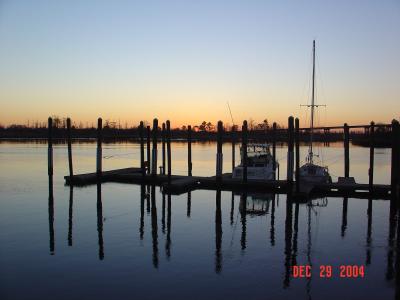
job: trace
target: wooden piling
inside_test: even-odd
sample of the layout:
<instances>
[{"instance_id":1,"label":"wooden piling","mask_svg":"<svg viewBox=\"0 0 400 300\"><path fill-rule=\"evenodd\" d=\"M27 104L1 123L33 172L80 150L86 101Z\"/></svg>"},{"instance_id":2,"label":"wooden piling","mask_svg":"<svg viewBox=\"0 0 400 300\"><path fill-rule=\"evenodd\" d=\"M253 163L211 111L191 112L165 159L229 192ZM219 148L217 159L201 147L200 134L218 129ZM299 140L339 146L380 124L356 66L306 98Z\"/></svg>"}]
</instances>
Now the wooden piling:
<instances>
[{"instance_id":1,"label":"wooden piling","mask_svg":"<svg viewBox=\"0 0 400 300\"><path fill-rule=\"evenodd\" d=\"M166 152L166 132L165 123L162 123L162 175L165 175L165 170Z\"/></svg>"},{"instance_id":2,"label":"wooden piling","mask_svg":"<svg viewBox=\"0 0 400 300\"><path fill-rule=\"evenodd\" d=\"M295 172L296 188L296 192L297 194L300 190L300 171L299 173L300 165L300 153L299 128L299 120L297 117L295 120L295 164Z\"/></svg>"},{"instance_id":3,"label":"wooden piling","mask_svg":"<svg viewBox=\"0 0 400 300\"><path fill-rule=\"evenodd\" d=\"M144 157L144 125L143 121L141 121L139 127L140 148L140 163L141 173L143 177L145 176L146 172Z\"/></svg>"},{"instance_id":4,"label":"wooden piling","mask_svg":"<svg viewBox=\"0 0 400 300\"><path fill-rule=\"evenodd\" d=\"M71 119L69 118L67 118L67 141L68 155L69 173L71 180L73 180L73 167L72 154L72 150L71 131Z\"/></svg>"},{"instance_id":5,"label":"wooden piling","mask_svg":"<svg viewBox=\"0 0 400 300\"><path fill-rule=\"evenodd\" d=\"M96 168L96 172L98 176L100 176L102 172L102 118L98 118L97 138L97 151Z\"/></svg>"},{"instance_id":6,"label":"wooden piling","mask_svg":"<svg viewBox=\"0 0 400 300\"><path fill-rule=\"evenodd\" d=\"M48 119L48 175L51 176L53 175L53 151L52 134L53 127L52 123L52 119L50 116Z\"/></svg>"},{"instance_id":7,"label":"wooden piling","mask_svg":"<svg viewBox=\"0 0 400 300\"><path fill-rule=\"evenodd\" d=\"M151 164L151 149L150 151L151 145L151 128L148 124L147 129L147 133L146 148L147 160L146 164L147 174L150 174Z\"/></svg>"},{"instance_id":8,"label":"wooden piling","mask_svg":"<svg viewBox=\"0 0 400 300\"><path fill-rule=\"evenodd\" d=\"M373 187L374 167L374 122L372 121L370 125L369 132L370 151L369 168L369 190L371 194L373 191Z\"/></svg>"},{"instance_id":9,"label":"wooden piling","mask_svg":"<svg viewBox=\"0 0 400 300\"><path fill-rule=\"evenodd\" d=\"M152 160L151 158L152 166L151 174L154 176L158 175L157 174L157 145L158 127L158 120L155 118L153 121L152 140Z\"/></svg>"},{"instance_id":10,"label":"wooden piling","mask_svg":"<svg viewBox=\"0 0 400 300\"><path fill-rule=\"evenodd\" d=\"M168 184L172 183L171 182L171 137L170 126L170 122L168 119L166 122L167 133L166 131L167 145L167 162L168 168L167 172L168 176Z\"/></svg>"},{"instance_id":11,"label":"wooden piling","mask_svg":"<svg viewBox=\"0 0 400 300\"><path fill-rule=\"evenodd\" d=\"M187 138L188 142L188 176L192 176L192 150L191 146L192 140L192 132L191 125L188 125L188 134Z\"/></svg>"},{"instance_id":12,"label":"wooden piling","mask_svg":"<svg viewBox=\"0 0 400 300\"><path fill-rule=\"evenodd\" d=\"M400 126L398 121L393 119L392 124L392 144L391 167L391 190L392 200L397 200L396 203L400 200L400 198L398 194L399 185L400 159Z\"/></svg>"},{"instance_id":13,"label":"wooden piling","mask_svg":"<svg viewBox=\"0 0 400 300\"><path fill-rule=\"evenodd\" d=\"M290 184L294 183L293 182L294 160L294 119L291 115L288 119L288 145L287 166L287 182Z\"/></svg>"},{"instance_id":14,"label":"wooden piling","mask_svg":"<svg viewBox=\"0 0 400 300\"><path fill-rule=\"evenodd\" d=\"M242 130L242 149L241 153L242 157L242 166L243 172L242 181L243 183L247 183L247 149L248 137L248 133L247 120L243 121Z\"/></svg>"},{"instance_id":15,"label":"wooden piling","mask_svg":"<svg viewBox=\"0 0 400 300\"><path fill-rule=\"evenodd\" d=\"M349 176L349 128L347 123L345 123L343 129L344 127L344 177L348 178Z\"/></svg>"},{"instance_id":16,"label":"wooden piling","mask_svg":"<svg viewBox=\"0 0 400 300\"><path fill-rule=\"evenodd\" d=\"M223 160L222 145L223 129L223 125L222 121L218 121L217 132L217 147L216 166L216 179L217 181L221 181L222 179L222 170Z\"/></svg>"},{"instance_id":17,"label":"wooden piling","mask_svg":"<svg viewBox=\"0 0 400 300\"><path fill-rule=\"evenodd\" d=\"M273 163L274 179L276 179L276 136L277 126L276 122L273 123L272 140L272 147Z\"/></svg>"}]
</instances>

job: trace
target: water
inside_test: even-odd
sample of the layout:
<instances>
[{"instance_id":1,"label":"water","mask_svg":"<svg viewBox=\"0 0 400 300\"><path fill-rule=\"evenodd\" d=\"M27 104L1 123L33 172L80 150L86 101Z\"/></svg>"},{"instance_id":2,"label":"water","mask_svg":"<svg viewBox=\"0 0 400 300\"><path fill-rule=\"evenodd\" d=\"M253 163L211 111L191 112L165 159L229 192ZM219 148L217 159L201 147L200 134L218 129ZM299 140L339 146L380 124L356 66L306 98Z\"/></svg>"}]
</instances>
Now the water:
<instances>
[{"instance_id":1,"label":"water","mask_svg":"<svg viewBox=\"0 0 400 300\"><path fill-rule=\"evenodd\" d=\"M66 145L55 145L53 198L49 197L49 181L47 175L47 144L2 142L0 148L0 299L123 299L127 298L148 299L284 299L336 299L343 296L353 299L392 299L396 294L395 265L399 263L396 256L395 221L389 222L390 202L381 200L330 198L315 201L313 208L304 204L287 206L286 195L263 195L264 200L254 199L260 196L248 195L245 215L243 207L244 197L227 192L196 191L178 196L163 196L158 187L150 188L134 185L109 183L70 190L64 183L63 176L67 174ZM104 169L138 166L139 150L137 144L104 144ZM193 143L193 175L214 175L216 145L212 143ZM95 170L95 144L73 144L75 173ZM368 149L352 147L350 173L359 182L367 182ZM343 175L343 150L338 143L323 149L324 159L333 175ZM390 149L378 149L376 155L376 183L389 183ZM173 173L186 174L186 144L173 142ZM339 265L356 265L365 267L365 276L361 278L340 278ZM312 278L293 278L290 272L291 266L312 264ZM230 145L224 147L224 171L231 171ZM332 265L333 272L332 278L320 278L320 265ZM281 178L285 177L285 148L277 148L281 166Z\"/></svg>"}]
</instances>

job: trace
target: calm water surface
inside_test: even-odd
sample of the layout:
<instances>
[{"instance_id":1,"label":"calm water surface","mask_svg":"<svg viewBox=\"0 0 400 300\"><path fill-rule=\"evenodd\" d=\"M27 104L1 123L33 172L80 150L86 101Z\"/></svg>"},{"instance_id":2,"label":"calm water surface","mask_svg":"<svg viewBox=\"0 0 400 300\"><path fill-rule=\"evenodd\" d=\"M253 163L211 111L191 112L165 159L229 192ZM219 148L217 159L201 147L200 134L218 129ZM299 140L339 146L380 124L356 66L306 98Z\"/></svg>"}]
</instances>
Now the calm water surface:
<instances>
[{"instance_id":1,"label":"calm water surface","mask_svg":"<svg viewBox=\"0 0 400 300\"><path fill-rule=\"evenodd\" d=\"M196 191L178 196L163 195L158 187L143 187L136 185L109 183L74 189L64 186L63 177L67 172L66 145L56 145L54 151L54 179L51 187L47 174L47 145L32 143L2 143L0 148L0 299L246 299L336 299L340 297L355 299L394 299L396 291L395 266L400 264L396 254L396 232L394 219L390 222L390 201L379 200L331 198L315 200L312 205L287 205L286 195L249 195L245 197L228 192ZM138 166L139 150L136 144L104 144L104 169ZM193 175L215 175L216 144L211 143L194 143L193 148ZM73 144L75 173L93 171L95 167L95 144ZM369 148L351 148L351 175L359 182L367 182ZM343 173L343 150L339 143L321 149L321 158L329 167L334 180ZM390 149L378 149L376 153L376 183L389 183L389 178ZM186 174L186 144L173 143L173 173ZM365 266L365 278L339 278L339 265ZM313 265L312 278L293 278L290 273L291 265ZM333 276L328 279L319 277L319 265L333 265ZM231 172L230 144L224 147L224 171ZM278 156L281 166L280 178L284 178L286 148L278 148Z\"/></svg>"}]
</instances>

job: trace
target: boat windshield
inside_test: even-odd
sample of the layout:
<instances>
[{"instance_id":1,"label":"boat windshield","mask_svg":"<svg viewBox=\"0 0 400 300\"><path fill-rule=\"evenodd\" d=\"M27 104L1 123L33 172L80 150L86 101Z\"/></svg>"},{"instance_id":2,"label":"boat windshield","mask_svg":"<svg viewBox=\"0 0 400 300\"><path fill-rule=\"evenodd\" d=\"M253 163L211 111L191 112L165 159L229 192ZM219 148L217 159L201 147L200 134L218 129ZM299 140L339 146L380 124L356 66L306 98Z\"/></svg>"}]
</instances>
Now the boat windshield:
<instances>
[{"instance_id":1,"label":"boat windshield","mask_svg":"<svg viewBox=\"0 0 400 300\"><path fill-rule=\"evenodd\" d=\"M247 156L250 157L255 157L267 155L270 155L270 146L267 144L249 144L247 147ZM241 149L241 153L243 153L242 147Z\"/></svg>"}]
</instances>

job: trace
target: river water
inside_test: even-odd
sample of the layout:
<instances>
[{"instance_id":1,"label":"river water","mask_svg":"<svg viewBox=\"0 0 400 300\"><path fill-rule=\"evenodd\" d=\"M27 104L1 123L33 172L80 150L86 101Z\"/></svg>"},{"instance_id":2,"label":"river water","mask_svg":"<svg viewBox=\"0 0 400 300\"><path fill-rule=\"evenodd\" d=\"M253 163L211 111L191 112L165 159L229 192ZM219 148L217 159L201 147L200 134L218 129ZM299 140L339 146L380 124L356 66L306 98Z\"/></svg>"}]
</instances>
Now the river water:
<instances>
[{"instance_id":1,"label":"river water","mask_svg":"<svg viewBox=\"0 0 400 300\"><path fill-rule=\"evenodd\" d=\"M162 195L159 187L142 187L138 185L110 183L72 189L64 184L63 176L68 172L66 145L54 145L54 175L51 187L47 173L47 145L42 143L0 142L0 299L267 299L335 299L342 297L353 299L392 299L396 297L396 266L400 265L397 255L396 218L390 218L390 201L346 198L326 198L314 200L311 204L287 204L286 195L234 195L230 192L205 191L201 190L177 196ZM104 144L103 153L103 166L105 170L139 165L139 146L133 143ZM192 143L193 175L215 175L216 143ZM95 170L95 143L80 143L73 145L74 173L91 172ZM343 149L341 143L328 146L319 145L320 159L328 166L334 181L343 174ZM369 148L350 147L350 173L360 184L368 181ZM388 184L390 180L390 149L377 149L375 153L375 182ZM173 142L172 146L173 174L186 174L187 164L186 143ZM286 146L277 148L281 179L285 178ZM311 277L301 278L293 276L293 266L311 266ZM224 172L231 172L231 146L227 144L223 146L224 156ZM327 275L323 268L332 268L331 277L321 277ZM340 275L341 267L349 272ZM307 149L304 145L301 150L304 154Z\"/></svg>"}]
</instances>

